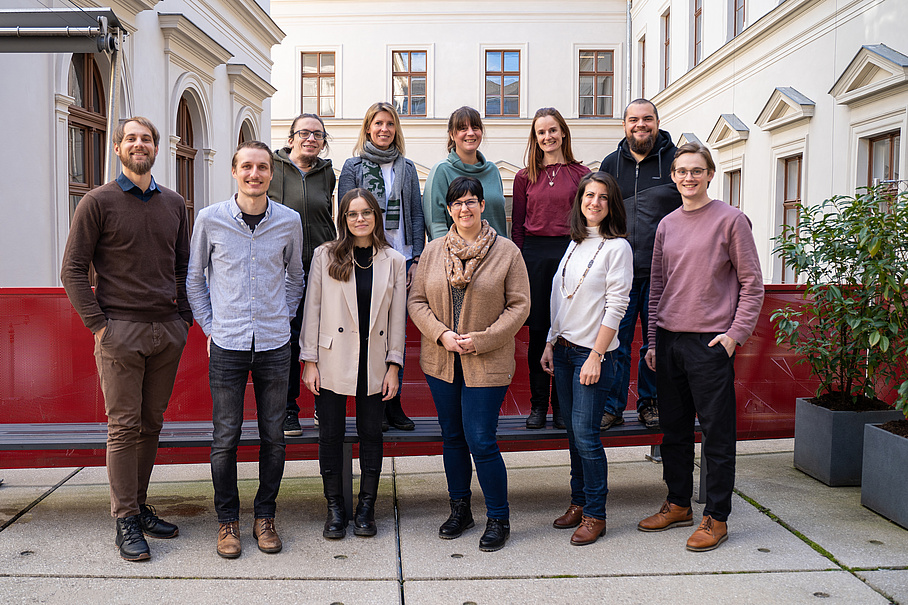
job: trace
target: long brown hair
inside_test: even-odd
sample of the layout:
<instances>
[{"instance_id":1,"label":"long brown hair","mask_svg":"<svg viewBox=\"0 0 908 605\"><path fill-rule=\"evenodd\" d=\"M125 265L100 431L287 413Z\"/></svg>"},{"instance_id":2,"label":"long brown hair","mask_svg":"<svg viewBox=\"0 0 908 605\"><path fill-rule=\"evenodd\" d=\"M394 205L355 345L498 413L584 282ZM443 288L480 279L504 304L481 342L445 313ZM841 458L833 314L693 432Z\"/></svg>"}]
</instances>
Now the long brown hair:
<instances>
[{"instance_id":1,"label":"long brown hair","mask_svg":"<svg viewBox=\"0 0 908 605\"><path fill-rule=\"evenodd\" d=\"M447 152L454 151L456 147L453 134L460 129L464 129L470 126L475 130L483 131L483 127L481 117L477 110L468 106L464 106L455 110L449 118L447 130Z\"/></svg>"},{"instance_id":2,"label":"long brown hair","mask_svg":"<svg viewBox=\"0 0 908 605\"><path fill-rule=\"evenodd\" d=\"M353 270L353 250L355 243L355 237L350 231L347 221L346 215L353 200L360 198L366 201L373 214L375 222L371 237L371 244L376 252L381 249L390 246L386 238L383 225L382 211L374 195L366 189L360 188L355 188L348 191L340 201L336 220L337 224L338 238L328 244L329 258L328 272L329 276L338 281L345 282L349 280Z\"/></svg>"},{"instance_id":3,"label":"long brown hair","mask_svg":"<svg viewBox=\"0 0 908 605\"><path fill-rule=\"evenodd\" d=\"M560 112L553 107L545 107L537 110L532 122L525 157L528 180L532 183L536 182L543 167L544 152L539 146L535 131L535 124L542 117L550 116L555 119L564 135L561 149L565 160L565 164L578 163L572 153L570 129Z\"/></svg>"},{"instance_id":4,"label":"long brown hair","mask_svg":"<svg viewBox=\"0 0 908 605\"><path fill-rule=\"evenodd\" d=\"M606 239L621 237L626 237L626 212L619 185L612 175L604 172L587 173L580 181L570 213L571 233L571 239L579 244L588 236L586 219L582 211L582 203L586 188L589 183L594 181L604 185L608 191L607 210L607 215L598 228L600 236Z\"/></svg>"}]
</instances>

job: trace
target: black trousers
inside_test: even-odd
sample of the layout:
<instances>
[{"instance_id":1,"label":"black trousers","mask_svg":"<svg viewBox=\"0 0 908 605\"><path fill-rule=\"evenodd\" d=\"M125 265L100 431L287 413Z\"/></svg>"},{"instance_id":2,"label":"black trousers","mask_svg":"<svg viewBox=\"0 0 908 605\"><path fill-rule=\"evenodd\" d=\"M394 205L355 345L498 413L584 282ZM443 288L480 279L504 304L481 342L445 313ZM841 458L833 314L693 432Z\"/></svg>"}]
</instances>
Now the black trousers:
<instances>
[{"instance_id":1,"label":"black trousers","mask_svg":"<svg viewBox=\"0 0 908 605\"><path fill-rule=\"evenodd\" d=\"M319 420L319 461L321 474L341 474L343 465L343 446L346 424L346 406L347 396L335 393L322 387L319 395L314 398ZM356 397L356 420L357 432L360 442L359 449L360 469L363 474L380 474L383 460L383 444L381 426L384 410L381 393L372 395Z\"/></svg>"},{"instance_id":2,"label":"black trousers","mask_svg":"<svg viewBox=\"0 0 908 605\"><path fill-rule=\"evenodd\" d=\"M736 436L736 402L734 386L734 355L730 358L722 345L707 346L717 333L676 333L658 328L656 342L656 373L660 424L664 433L662 445L663 475L668 487L668 501L679 506L689 507L693 491L694 449L694 420L699 417L703 438L702 459L706 465L706 499L704 514L724 522L729 516L735 476Z\"/></svg>"}]
</instances>

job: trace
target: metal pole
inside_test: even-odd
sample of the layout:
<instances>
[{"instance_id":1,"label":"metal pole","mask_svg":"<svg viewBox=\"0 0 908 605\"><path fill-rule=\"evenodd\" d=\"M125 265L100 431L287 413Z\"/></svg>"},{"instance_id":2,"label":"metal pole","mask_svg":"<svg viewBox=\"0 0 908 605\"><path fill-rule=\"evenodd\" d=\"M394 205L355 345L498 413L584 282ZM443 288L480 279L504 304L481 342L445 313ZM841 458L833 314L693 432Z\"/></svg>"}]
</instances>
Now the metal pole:
<instances>
[{"instance_id":1,"label":"metal pole","mask_svg":"<svg viewBox=\"0 0 908 605\"><path fill-rule=\"evenodd\" d=\"M122 30L117 29L117 48L110 53L111 59L111 67L108 108L107 133L108 139L105 146L105 166L104 183L111 181L114 171L115 154L112 153L113 147L110 140L119 121L119 103L120 67L121 63L119 49L122 42Z\"/></svg>"}]
</instances>

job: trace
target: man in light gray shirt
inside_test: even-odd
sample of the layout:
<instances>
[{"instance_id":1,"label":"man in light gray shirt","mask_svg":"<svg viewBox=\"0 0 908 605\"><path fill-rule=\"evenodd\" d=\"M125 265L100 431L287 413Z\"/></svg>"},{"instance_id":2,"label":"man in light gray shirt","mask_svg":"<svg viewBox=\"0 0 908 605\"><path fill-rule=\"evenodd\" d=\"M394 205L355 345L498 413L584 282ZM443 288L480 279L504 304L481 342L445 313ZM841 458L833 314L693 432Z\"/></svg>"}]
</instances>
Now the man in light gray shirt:
<instances>
[{"instance_id":1,"label":"man in light gray shirt","mask_svg":"<svg viewBox=\"0 0 908 605\"><path fill-rule=\"evenodd\" d=\"M302 230L298 215L293 210L268 200L267 193L273 172L273 160L269 147L258 140L241 143L232 159L232 173L240 191L231 199L205 208L198 214L192 238L187 283L188 299L208 340L210 389L212 394L214 427L211 461L216 511L219 523L217 553L224 558L237 558L241 553L236 455L242 427L246 385L251 371L256 403L260 441L258 491L255 498L253 534L262 552L277 553L283 547L274 525L276 503L285 461L283 423L290 362L289 323L302 297L304 285L302 262Z\"/></svg>"}]
</instances>

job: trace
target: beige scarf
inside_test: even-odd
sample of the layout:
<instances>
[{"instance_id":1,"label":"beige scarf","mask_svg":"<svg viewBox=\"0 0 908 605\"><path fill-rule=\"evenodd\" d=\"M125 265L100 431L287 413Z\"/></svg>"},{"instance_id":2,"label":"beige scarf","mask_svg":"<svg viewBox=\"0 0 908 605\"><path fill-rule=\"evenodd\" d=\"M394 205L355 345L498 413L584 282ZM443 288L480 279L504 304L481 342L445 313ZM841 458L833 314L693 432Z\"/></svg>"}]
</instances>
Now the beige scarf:
<instances>
[{"instance_id":1,"label":"beige scarf","mask_svg":"<svg viewBox=\"0 0 908 605\"><path fill-rule=\"evenodd\" d=\"M475 242L469 244L457 233L456 226L452 226L445 238L445 266L449 282L455 288L464 288L469 284L476 269L484 258L497 237L497 233L489 224L487 220L483 219L479 236Z\"/></svg>"}]
</instances>

